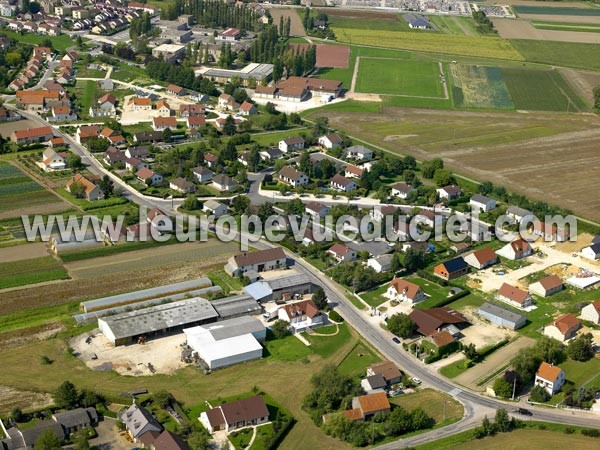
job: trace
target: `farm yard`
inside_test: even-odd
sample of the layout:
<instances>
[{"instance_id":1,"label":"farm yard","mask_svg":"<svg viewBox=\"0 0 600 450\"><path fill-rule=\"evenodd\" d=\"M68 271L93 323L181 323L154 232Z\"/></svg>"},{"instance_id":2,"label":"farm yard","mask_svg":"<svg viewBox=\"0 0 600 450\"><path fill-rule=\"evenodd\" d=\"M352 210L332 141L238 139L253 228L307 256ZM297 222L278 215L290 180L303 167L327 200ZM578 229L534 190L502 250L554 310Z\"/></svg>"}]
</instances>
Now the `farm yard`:
<instances>
[{"instance_id":1,"label":"farm yard","mask_svg":"<svg viewBox=\"0 0 600 450\"><path fill-rule=\"evenodd\" d=\"M451 64L450 69L451 73L453 98L455 106L461 108L511 109L513 109L514 105L507 88L504 82L501 70L496 67L455 64Z\"/></svg>"},{"instance_id":2,"label":"farm yard","mask_svg":"<svg viewBox=\"0 0 600 450\"><path fill-rule=\"evenodd\" d=\"M444 93L442 84L440 80L440 71L439 64L434 62L362 57L355 63L359 64L356 86L356 92L393 95L436 97L443 97Z\"/></svg>"}]
</instances>

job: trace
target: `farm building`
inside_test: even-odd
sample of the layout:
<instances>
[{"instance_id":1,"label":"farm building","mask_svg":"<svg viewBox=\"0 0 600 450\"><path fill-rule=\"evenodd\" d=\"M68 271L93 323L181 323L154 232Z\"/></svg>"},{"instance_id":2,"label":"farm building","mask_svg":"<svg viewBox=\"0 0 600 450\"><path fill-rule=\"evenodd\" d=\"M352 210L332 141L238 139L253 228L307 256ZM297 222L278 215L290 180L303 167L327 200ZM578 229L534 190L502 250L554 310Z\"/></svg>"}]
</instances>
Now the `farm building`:
<instances>
[{"instance_id":1,"label":"farm building","mask_svg":"<svg viewBox=\"0 0 600 450\"><path fill-rule=\"evenodd\" d=\"M285 268L287 263L287 259L283 250L281 247L278 247L269 249L247 253L243 253L235 255L230 258L225 266L225 271L232 276L242 275L249 270L254 270L259 273L265 271Z\"/></svg>"},{"instance_id":2,"label":"farm building","mask_svg":"<svg viewBox=\"0 0 600 450\"><path fill-rule=\"evenodd\" d=\"M155 306L98 319L98 326L107 339L115 346L135 342L137 338L161 334L181 329L186 326L200 325L216 321L219 316L209 301L199 297L193 298Z\"/></svg>"},{"instance_id":3,"label":"farm building","mask_svg":"<svg viewBox=\"0 0 600 450\"><path fill-rule=\"evenodd\" d=\"M262 310L261 306L251 297L247 295L238 295L219 299L217 299L210 302L222 319L228 319L248 315L260 314Z\"/></svg>"},{"instance_id":4,"label":"farm building","mask_svg":"<svg viewBox=\"0 0 600 450\"><path fill-rule=\"evenodd\" d=\"M486 301L477 311L478 315L488 320L492 323L501 327L507 328L511 330L515 330L520 328L525 325L526 319L524 315L512 311L506 308L487 302Z\"/></svg>"},{"instance_id":5,"label":"farm building","mask_svg":"<svg viewBox=\"0 0 600 450\"><path fill-rule=\"evenodd\" d=\"M258 281L249 285L244 288L244 292L253 297L256 301L263 302L283 299L288 300L292 299L294 296L308 294L313 292L314 286L307 275L298 273L292 273L292 274L268 280L264 280Z\"/></svg>"},{"instance_id":6,"label":"farm building","mask_svg":"<svg viewBox=\"0 0 600 450\"><path fill-rule=\"evenodd\" d=\"M266 340L266 327L257 319L249 317L239 317L204 326L183 329L187 339L187 344L210 369L216 369L260 358L262 357L262 347L259 341Z\"/></svg>"}]
</instances>

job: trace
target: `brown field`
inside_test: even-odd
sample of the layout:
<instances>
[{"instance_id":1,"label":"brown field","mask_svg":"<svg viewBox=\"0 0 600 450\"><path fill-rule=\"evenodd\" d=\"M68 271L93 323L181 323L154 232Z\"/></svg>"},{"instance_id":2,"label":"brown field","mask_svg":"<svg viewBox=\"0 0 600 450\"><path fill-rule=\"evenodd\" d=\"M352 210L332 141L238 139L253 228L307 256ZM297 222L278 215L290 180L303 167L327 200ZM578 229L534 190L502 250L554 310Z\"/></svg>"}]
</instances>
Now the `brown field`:
<instances>
[{"instance_id":1,"label":"brown field","mask_svg":"<svg viewBox=\"0 0 600 450\"><path fill-rule=\"evenodd\" d=\"M593 105L594 103L594 98L593 91L595 87L600 86L600 73L594 72L586 72L573 69L561 68L559 70L565 79L583 99L585 99L588 104Z\"/></svg>"},{"instance_id":2,"label":"brown field","mask_svg":"<svg viewBox=\"0 0 600 450\"><path fill-rule=\"evenodd\" d=\"M324 9L317 9L318 13L324 12L331 17L338 17L373 19L393 21L398 21L398 14L395 12L378 11L364 10L360 10L358 9L354 10L348 9L326 8Z\"/></svg>"},{"instance_id":3,"label":"brown field","mask_svg":"<svg viewBox=\"0 0 600 450\"><path fill-rule=\"evenodd\" d=\"M13 408L18 407L25 411L40 409L52 405L52 399L50 394L36 392L32 392L27 390L18 390L0 385L0 412L5 413L10 412Z\"/></svg>"},{"instance_id":4,"label":"brown field","mask_svg":"<svg viewBox=\"0 0 600 450\"><path fill-rule=\"evenodd\" d=\"M293 36L298 36L302 37L306 36L306 32L302 23L302 21L296 10L297 9L277 8L271 7L269 10L273 19L273 24L278 26L279 24L280 17L284 17L284 21L287 17L291 17L291 25L290 34Z\"/></svg>"},{"instance_id":5,"label":"brown field","mask_svg":"<svg viewBox=\"0 0 600 450\"><path fill-rule=\"evenodd\" d=\"M488 180L530 197L563 207L591 220L600 221L600 196L590 195L597 183L598 161L598 147L600 143L600 118L590 115L495 113L419 110L384 107L380 113L360 113L337 111L321 111L317 115L327 115L331 125L353 136L397 154L411 154L422 160L441 156L449 167L460 174L479 180Z\"/></svg>"},{"instance_id":6,"label":"brown field","mask_svg":"<svg viewBox=\"0 0 600 450\"><path fill-rule=\"evenodd\" d=\"M519 17L525 20L532 20L552 22L572 22L584 24L600 24L600 16L574 16L556 15L534 14L520 14ZM572 6L569 4L565 4L561 6Z\"/></svg>"},{"instance_id":7,"label":"brown field","mask_svg":"<svg viewBox=\"0 0 600 450\"><path fill-rule=\"evenodd\" d=\"M42 200L46 203L35 206L28 206L20 207L17 209L11 209L6 211L0 212L0 219L4 219L18 217L22 215L45 214L60 213L72 207L71 205L65 202L61 201L60 202L56 196L56 202L52 197L49 201L48 198Z\"/></svg>"},{"instance_id":8,"label":"brown field","mask_svg":"<svg viewBox=\"0 0 600 450\"><path fill-rule=\"evenodd\" d=\"M492 20L500 36L505 39L528 39L569 42L592 43L600 44L600 33L590 32L568 31L551 30L537 29L528 21L516 19L494 18ZM560 17L565 18L562 16L543 16L546 17Z\"/></svg>"},{"instance_id":9,"label":"brown field","mask_svg":"<svg viewBox=\"0 0 600 450\"><path fill-rule=\"evenodd\" d=\"M321 68L348 68L350 56L350 48L347 46L321 44L316 44L316 67ZM288 45L297 53L306 51L310 46L310 44L296 43L292 43Z\"/></svg>"},{"instance_id":10,"label":"brown field","mask_svg":"<svg viewBox=\"0 0 600 450\"><path fill-rule=\"evenodd\" d=\"M0 249L0 262L9 262L41 257L49 255L46 248L46 244L42 242L36 242L38 243L33 243L10 247Z\"/></svg>"}]
</instances>

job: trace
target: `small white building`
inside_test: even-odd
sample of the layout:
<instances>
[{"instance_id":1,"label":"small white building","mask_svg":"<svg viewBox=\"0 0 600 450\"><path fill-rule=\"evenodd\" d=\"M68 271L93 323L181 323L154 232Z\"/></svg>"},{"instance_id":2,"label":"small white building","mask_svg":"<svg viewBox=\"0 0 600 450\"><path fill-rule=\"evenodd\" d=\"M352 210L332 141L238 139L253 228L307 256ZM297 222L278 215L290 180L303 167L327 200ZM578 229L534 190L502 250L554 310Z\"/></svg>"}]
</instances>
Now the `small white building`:
<instances>
[{"instance_id":1,"label":"small white building","mask_svg":"<svg viewBox=\"0 0 600 450\"><path fill-rule=\"evenodd\" d=\"M406 183L396 183L396 184L392 186L391 193L392 196L397 197L402 199L406 199L411 193L415 191L415 189L410 185Z\"/></svg>"},{"instance_id":2,"label":"small white building","mask_svg":"<svg viewBox=\"0 0 600 450\"><path fill-rule=\"evenodd\" d=\"M354 181L339 174L337 174L330 180L330 187L335 190L341 192L349 192L353 191L357 189L357 185Z\"/></svg>"},{"instance_id":3,"label":"small white building","mask_svg":"<svg viewBox=\"0 0 600 450\"><path fill-rule=\"evenodd\" d=\"M381 255L373 258L368 259L367 266L372 268L378 273L385 272L391 270L392 265L392 261L395 255L390 254Z\"/></svg>"},{"instance_id":4,"label":"small white building","mask_svg":"<svg viewBox=\"0 0 600 450\"><path fill-rule=\"evenodd\" d=\"M470 199L469 204L473 209L477 209L483 212L488 212L496 207L496 200L485 196L480 194L474 194Z\"/></svg>"},{"instance_id":5,"label":"small white building","mask_svg":"<svg viewBox=\"0 0 600 450\"><path fill-rule=\"evenodd\" d=\"M318 141L319 145L326 149L330 150L342 146L343 140L338 134L330 133L319 137Z\"/></svg>"},{"instance_id":6,"label":"small white building","mask_svg":"<svg viewBox=\"0 0 600 450\"><path fill-rule=\"evenodd\" d=\"M278 147L281 152L286 153L295 151L304 150L305 142L303 138L299 136L294 137L289 137L282 140L278 142Z\"/></svg>"},{"instance_id":7,"label":"small white building","mask_svg":"<svg viewBox=\"0 0 600 450\"><path fill-rule=\"evenodd\" d=\"M561 342L564 342L574 337L581 326L581 322L572 314L568 313L562 315L547 325L543 327L543 334L547 336L555 339Z\"/></svg>"},{"instance_id":8,"label":"small white building","mask_svg":"<svg viewBox=\"0 0 600 450\"><path fill-rule=\"evenodd\" d=\"M356 251L352 249L345 244L339 243L334 243L327 251L326 253L334 258L338 262L349 262L354 261L357 257Z\"/></svg>"},{"instance_id":9,"label":"small white building","mask_svg":"<svg viewBox=\"0 0 600 450\"><path fill-rule=\"evenodd\" d=\"M535 380L535 385L543 387L550 396L560 391L565 381L565 372L557 366L555 366L544 361L541 364L536 373Z\"/></svg>"},{"instance_id":10,"label":"small white building","mask_svg":"<svg viewBox=\"0 0 600 450\"><path fill-rule=\"evenodd\" d=\"M373 159L373 151L361 145L355 145L348 147L345 151L345 155L346 159L351 159L359 161L368 161Z\"/></svg>"},{"instance_id":11,"label":"small white building","mask_svg":"<svg viewBox=\"0 0 600 450\"><path fill-rule=\"evenodd\" d=\"M426 299L426 295L422 288L416 284L400 278L394 278L390 283L384 295L387 299L394 300L401 302L408 302L411 306Z\"/></svg>"},{"instance_id":12,"label":"small white building","mask_svg":"<svg viewBox=\"0 0 600 450\"><path fill-rule=\"evenodd\" d=\"M563 288L563 284L561 278L556 275L553 275L545 277L537 282L530 284L529 289L531 292L542 297L548 297L556 293L561 291Z\"/></svg>"},{"instance_id":13,"label":"small white building","mask_svg":"<svg viewBox=\"0 0 600 450\"><path fill-rule=\"evenodd\" d=\"M517 239L509 243L500 249L495 252L499 255L506 258L512 260L516 260L524 258L532 255L533 251L531 246L528 242L523 239Z\"/></svg>"},{"instance_id":14,"label":"small white building","mask_svg":"<svg viewBox=\"0 0 600 450\"><path fill-rule=\"evenodd\" d=\"M310 327L311 328L322 326L324 322L323 316L316 305L312 300L304 300L302 301L288 304L278 309L278 318L287 322L290 323L290 327L294 332L302 330Z\"/></svg>"},{"instance_id":15,"label":"small white building","mask_svg":"<svg viewBox=\"0 0 600 450\"><path fill-rule=\"evenodd\" d=\"M582 249L581 252L581 256L588 259L593 260L599 260L600 258L600 243L596 243Z\"/></svg>"}]
</instances>

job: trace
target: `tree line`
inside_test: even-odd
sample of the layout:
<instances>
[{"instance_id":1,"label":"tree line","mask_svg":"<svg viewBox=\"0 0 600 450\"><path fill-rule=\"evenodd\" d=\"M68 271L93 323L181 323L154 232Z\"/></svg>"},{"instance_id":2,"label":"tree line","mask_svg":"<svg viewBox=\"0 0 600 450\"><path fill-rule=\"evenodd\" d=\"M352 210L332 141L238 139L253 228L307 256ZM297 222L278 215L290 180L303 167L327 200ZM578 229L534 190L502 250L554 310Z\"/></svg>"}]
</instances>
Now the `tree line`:
<instances>
[{"instance_id":1,"label":"tree line","mask_svg":"<svg viewBox=\"0 0 600 450\"><path fill-rule=\"evenodd\" d=\"M225 2L218 0L176 0L161 6L161 19L166 20L175 20L183 14L188 14L192 16L197 24L207 27L216 28L222 28L233 27L242 30L256 31L260 29L261 25L258 20L257 14L249 7L245 5L238 6L237 4Z\"/></svg>"}]
</instances>

